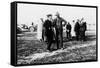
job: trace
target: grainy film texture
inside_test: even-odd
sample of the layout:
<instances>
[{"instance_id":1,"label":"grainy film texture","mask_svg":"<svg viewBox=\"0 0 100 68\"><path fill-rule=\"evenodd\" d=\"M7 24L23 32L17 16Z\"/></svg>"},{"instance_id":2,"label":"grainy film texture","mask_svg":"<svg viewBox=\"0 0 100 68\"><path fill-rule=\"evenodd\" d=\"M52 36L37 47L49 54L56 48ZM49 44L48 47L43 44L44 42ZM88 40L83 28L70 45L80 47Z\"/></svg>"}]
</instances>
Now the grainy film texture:
<instances>
[{"instance_id":1,"label":"grainy film texture","mask_svg":"<svg viewBox=\"0 0 100 68\"><path fill-rule=\"evenodd\" d=\"M23 4L19 3L17 7L17 45L17 64L23 64L21 65L28 64L37 64L52 63L67 62L86 61L96 60L96 21L96 8L81 7L71 6L58 6L48 5L30 4Z\"/></svg>"}]
</instances>

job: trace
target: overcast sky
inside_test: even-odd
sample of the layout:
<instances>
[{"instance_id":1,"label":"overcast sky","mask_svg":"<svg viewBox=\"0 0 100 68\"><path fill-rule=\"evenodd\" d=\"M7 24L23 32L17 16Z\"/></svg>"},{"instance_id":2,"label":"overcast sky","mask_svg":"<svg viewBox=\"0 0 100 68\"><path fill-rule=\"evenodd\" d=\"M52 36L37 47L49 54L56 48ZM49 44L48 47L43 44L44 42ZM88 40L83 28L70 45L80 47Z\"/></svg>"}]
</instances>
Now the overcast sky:
<instances>
[{"instance_id":1,"label":"overcast sky","mask_svg":"<svg viewBox=\"0 0 100 68\"><path fill-rule=\"evenodd\" d=\"M66 20L70 22L75 19L75 20L79 18L80 20L83 16L84 18L87 22L88 23L93 24L94 23L95 25L96 21L96 8L90 8L82 7L78 7L64 6L59 6L45 5L31 4L23 4L19 3L18 6L18 17L17 15L18 19L17 17L18 21L18 24L24 24L31 25L32 22L36 23L34 24L38 23L38 19L39 21L41 17L42 18L46 19L46 15L48 14L52 14L53 15L53 19L55 14L57 11L60 13L61 17L62 17Z\"/></svg>"}]
</instances>

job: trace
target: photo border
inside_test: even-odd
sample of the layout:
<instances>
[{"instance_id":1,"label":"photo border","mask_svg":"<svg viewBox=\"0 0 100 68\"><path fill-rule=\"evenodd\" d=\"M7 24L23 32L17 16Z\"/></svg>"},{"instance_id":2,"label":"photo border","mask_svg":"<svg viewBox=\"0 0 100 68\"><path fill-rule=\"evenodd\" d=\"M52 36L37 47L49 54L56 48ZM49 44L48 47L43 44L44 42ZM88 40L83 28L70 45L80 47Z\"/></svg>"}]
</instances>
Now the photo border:
<instances>
[{"instance_id":1,"label":"photo border","mask_svg":"<svg viewBox=\"0 0 100 68\"><path fill-rule=\"evenodd\" d=\"M31 2L17 1L13 1L15 2L11 2L11 65L16 66L25 66L38 65L46 65L50 64L48 65L53 64L59 64L72 63L78 63L89 62L98 61L98 6L85 5L81 5L69 4L64 4L50 3L34 2ZM78 61L65 62L51 63L45 63L31 64L19 64L21 65L17 64L17 46L16 48L17 42L17 36L16 31L17 33L17 26L16 28L17 24L17 5L18 3L27 4L32 4L45 5L61 6L65 6L76 7L92 8L96 8L96 60L92 60Z\"/></svg>"}]
</instances>

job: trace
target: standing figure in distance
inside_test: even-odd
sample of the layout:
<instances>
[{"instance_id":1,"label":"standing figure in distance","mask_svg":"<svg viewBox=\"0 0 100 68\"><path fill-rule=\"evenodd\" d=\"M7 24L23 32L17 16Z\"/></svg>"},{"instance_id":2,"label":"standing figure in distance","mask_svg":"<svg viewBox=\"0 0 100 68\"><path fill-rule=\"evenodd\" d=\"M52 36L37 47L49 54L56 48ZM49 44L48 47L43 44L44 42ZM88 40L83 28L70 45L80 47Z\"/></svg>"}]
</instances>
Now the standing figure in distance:
<instances>
[{"instance_id":1,"label":"standing figure in distance","mask_svg":"<svg viewBox=\"0 0 100 68\"><path fill-rule=\"evenodd\" d=\"M79 22L80 22L78 18L77 21L75 24L74 30L75 32L77 42L79 40L80 32L80 26Z\"/></svg>"},{"instance_id":2,"label":"standing figure in distance","mask_svg":"<svg viewBox=\"0 0 100 68\"><path fill-rule=\"evenodd\" d=\"M80 37L82 41L83 41L87 40L85 38L85 32L87 29L86 22L82 22L80 25Z\"/></svg>"},{"instance_id":3,"label":"standing figure in distance","mask_svg":"<svg viewBox=\"0 0 100 68\"><path fill-rule=\"evenodd\" d=\"M68 41L70 38L71 40L71 30L72 28L70 23L68 22L66 26L66 33Z\"/></svg>"}]
</instances>

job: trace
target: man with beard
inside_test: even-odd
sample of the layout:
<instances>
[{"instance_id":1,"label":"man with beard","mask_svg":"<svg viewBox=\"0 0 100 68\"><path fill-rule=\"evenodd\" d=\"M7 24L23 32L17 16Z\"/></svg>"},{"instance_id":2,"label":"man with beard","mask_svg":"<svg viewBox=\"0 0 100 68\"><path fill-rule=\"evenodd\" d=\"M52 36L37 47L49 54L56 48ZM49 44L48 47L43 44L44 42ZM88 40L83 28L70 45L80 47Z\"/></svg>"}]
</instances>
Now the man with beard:
<instances>
[{"instance_id":1,"label":"man with beard","mask_svg":"<svg viewBox=\"0 0 100 68\"><path fill-rule=\"evenodd\" d=\"M51 51L51 47L53 40L53 33L52 26L53 28L52 23L53 23L52 20L52 15L50 14L47 15L47 19L44 23L43 26L45 29L45 33L47 40L47 48L50 52Z\"/></svg>"},{"instance_id":2,"label":"man with beard","mask_svg":"<svg viewBox=\"0 0 100 68\"><path fill-rule=\"evenodd\" d=\"M56 32L56 37L57 49L63 48L63 24L62 24L64 21L64 27L67 22L61 17L60 18L60 14L57 12L55 16L57 17L54 19L54 24Z\"/></svg>"}]
</instances>

